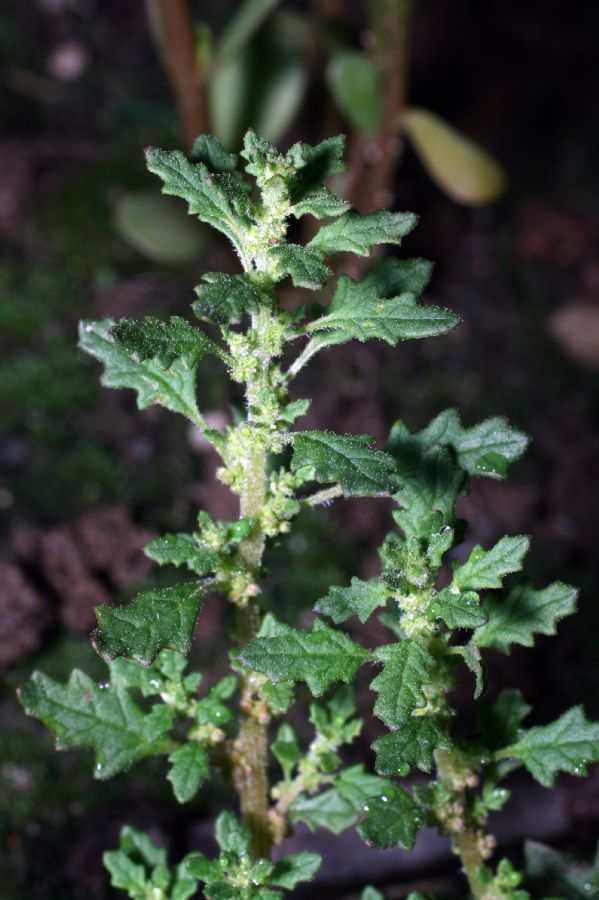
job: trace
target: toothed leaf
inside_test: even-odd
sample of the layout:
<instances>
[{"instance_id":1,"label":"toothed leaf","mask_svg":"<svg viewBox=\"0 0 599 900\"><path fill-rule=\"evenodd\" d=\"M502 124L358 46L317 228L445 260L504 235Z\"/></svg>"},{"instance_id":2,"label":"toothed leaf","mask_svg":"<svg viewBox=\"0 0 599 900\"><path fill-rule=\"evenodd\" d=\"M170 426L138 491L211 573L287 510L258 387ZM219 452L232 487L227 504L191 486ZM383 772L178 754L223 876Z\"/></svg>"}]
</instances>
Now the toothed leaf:
<instances>
[{"instance_id":1,"label":"toothed leaf","mask_svg":"<svg viewBox=\"0 0 599 900\"><path fill-rule=\"evenodd\" d=\"M426 705L426 698L422 689L424 685L431 682L435 661L427 649L421 644L412 639L407 639L398 643L382 646L375 651L375 656L384 662L384 668L371 683L371 689L379 694L374 706L374 713L392 730L398 729L404 725L414 710Z\"/></svg>"},{"instance_id":2,"label":"toothed leaf","mask_svg":"<svg viewBox=\"0 0 599 900\"><path fill-rule=\"evenodd\" d=\"M180 359L190 369L196 366L199 360L208 352L219 354L219 349L212 341L182 318L173 316L167 324L153 317L147 317L143 320L127 318L120 319L111 330L112 336L123 351L139 361L152 360L158 362L163 368L168 369L176 359Z\"/></svg>"},{"instance_id":3,"label":"toothed leaf","mask_svg":"<svg viewBox=\"0 0 599 900\"><path fill-rule=\"evenodd\" d=\"M358 814L353 804L341 796L334 787L315 796L302 795L290 806L290 818L293 823L304 822L312 832L322 827L337 835L354 825Z\"/></svg>"},{"instance_id":4,"label":"toothed leaf","mask_svg":"<svg viewBox=\"0 0 599 900\"><path fill-rule=\"evenodd\" d=\"M508 574L519 571L522 567L523 560L530 546L530 538L526 536L506 536L501 539L489 550L484 550L479 544L473 549L467 561L460 565L456 566L453 577L452 587L464 592L498 588L502 587L502 579Z\"/></svg>"},{"instance_id":5,"label":"toothed leaf","mask_svg":"<svg viewBox=\"0 0 599 900\"><path fill-rule=\"evenodd\" d=\"M434 761L433 754L436 749L441 748L450 749L451 743L445 730L431 716L411 716L404 722L399 731L385 734L371 745L377 754L375 768L382 775L406 777L414 766L426 773L432 772Z\"/></svg>"},{"instance_id":6,"label":"toothed leaf","mask_svg":"<svg viewBox=\"0 0 599 900\"><path fill-rule=\"evenodd\" d=\"M294 205L292 210L294 217L299 218L305 214L310 214L317 218L321 218L338 216L348 211L350 204L327 189L323 187L305 195L301 200Z\"/></svg>"},{"instance_id":7,"label":"toothed leaf","mask_svg":"<svg viewBox=\"0 0 599 900\"><path fill-rule=\"evenodd\" d=\"M195 288L199 299L192 304L193 312L200 318L206 317L220 324L237 324L244 315L270 304L270 299L248 275L244 274L231 276L226 274L209 272L203 276L203 282Z\"/></svg>"},{"instance_id":8,"label":"toothed leaf","mask_svg":"<svg viewBox=\"0 0 599 900\"><path fill-rule=\"evenodd\" d=\"M297 432L294 437L294 452L291 465L293 471L305 466L314 467L316 480L325 483L340 483L345 496L369 496L388 493L394 483L394 462L387 454L370 449L374 440L369 435L339 435L328 431Z\"/></svg>"},{"instance_id":9,"label":"toothed leaf","mask_svg":"<svg viewBox=\"0 0 599 900\"><path fill-rule=\"evenodd\" d=\"M303 851L286 857L275 863L271 873L268 877L268 883L292 890L301 882L312 880L322 864L322 858L320 854L307 851Z\"/></svg>"},{"instance_id":10,"label":"toothed leaf","mask_svg":"<svg viewBox=\"0 0 599 900\"><path fill-rule=\"evenodd\" d=\"M313 250L296 244L288 243L271 247L268 252L269 259L275 264L277 276L279 280L288 275L291 279L294 286L315 290L319 289L324 285L331 274L331 270L323 263L319 254Z\"/></svg>"},{"instance_id":11,"label":"toothed leaf","mask_svg":"<svg viewBox=\"0 0 599 900\"><path fill-rule=\"evenodd\" d=\"M349 587L332 587L326 596L317 602L314 608L317 612L328 615L336 625L355 615L364 623L377 607L385 606L388 591L384 584L377 579L362 581L354 576Z\"/></svg>"},{"instance_id":12,"label":"toothed leaf","mask_svg":"<svg viewBox=\"0 0 599 900\"><path fill-rule=\"evenodd\" d=\"M420 810L407 792L392 782L386 782L383 794L368 801L366 817L357 829L366 843L379 849L387 849L398 845L410 851L414 844L417 833L422 823Z\"/></svg>"},{"instance_id":13,"label":"toothed leaf","mask_svg":"<svg viewBox=\"0 0 599 900\"><path fill-rule=\"evenodd\" d=\"M417 222L417 216L412 213L395 213L384 210L379 210L363 215L355 211L351 210L329 224L322 226L307 246L325 257L340 252L349 252L364 256L368 256L376 244L400 244L402 238L414 228Z\"/></svg>"},{"instance_id":14,"label":"toothed leaf","mask_svg":"<svg viewBox=\"0 0 599 900\"><path fill-rule=\"evenodd\" d=\"M552 635L556 634L556 625L563 618L575 612L577 593L575 588L560 582L556 582L542 590L535 590L529 585L520 585L511 590L505 599L489 597L484 605L489 622L477 631L475 637L477 644L481 647L490 647L509 655L513 643L531 648L534 644L535 634Z\"/></svg>"},{"instance_id":15,"label":"toothed leaf","mask_svg":"<svg viewBox=\"0 0 599 900\"><path fill-rule=\"evenodd\" d=\"M213 571L219 560L218 552L200 541L195 535L187 533L177 533L173 534L166 534L149 542L144 549L145 555L160 565L173 565L178 567L184 565L191 571L200 576L205 576Z\"/></svg>"},{"instance_id":16,"label":"toothed leaf","mask_svg":"<svg viewBox=\"0 0 599 900\"><path fill-rule=\"evenodd\" d=\"M467 591L463 593L455 593L448 589L444 589L435 595L434 599L429 608L429 619L441 618L449 628L477 628L487 622L487 613L481 608L478 594L473 591ZM477 636L477 643L481 643Z\"/></svg>"}]
</instances>

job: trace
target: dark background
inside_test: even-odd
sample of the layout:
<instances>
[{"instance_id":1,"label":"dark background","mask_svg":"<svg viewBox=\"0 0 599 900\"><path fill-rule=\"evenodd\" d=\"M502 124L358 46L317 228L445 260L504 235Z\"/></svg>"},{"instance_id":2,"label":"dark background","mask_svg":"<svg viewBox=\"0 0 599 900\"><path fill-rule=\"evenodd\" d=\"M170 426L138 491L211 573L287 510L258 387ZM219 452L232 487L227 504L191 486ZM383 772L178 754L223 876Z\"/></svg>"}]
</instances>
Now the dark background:
<instances>
[{"instance_id":1,"label":"dark background","mask_svg":"<svg viewBox=\"0 0 599 900\"><path fill-rule=\"evenodd\" d=\"M115 219L123 198L140 191L158 192L158 183L144 172L144 145L178 146L180 128L139 0L40 0L28 3L6 0L0 11L0 237L0 403L0 665L6 681L0 697L0 864L6 875L2 898L104 898L109 895L100 861L101 849L114 845L123 820L154 830L177 853L187 848L222 797L213 785L192 808L180 810L169 794L160 764L146 764L106 785L92 783L90 759L84 754L53 755L49 734L26 719L14 700L14 689L34 667L63 678L75 664L98 675L103 669L86 642L96 604L127 595L165 576L149 570L140 549L152 533L189 527L199 505L222 517L236 514L223 489L213 484L214 460L186 426L156 408L138 414L131 395L99 388L97 367L76 350L76 321L89 316L186 313L201 272L232 266L228 247L202 229L197 260L174 266L140 252ZM476 482L462 510L471 523L467 541L488 545L504 533L531 533L534 543L526 571L539 586L557 578L581 586L580 616L560 625L557 639L539 638L534 650L488 659L492 684L521 687L539 723L582 701L589 716L599 716L599 618L597 603L599 331L599 143L598 68L599 5L569 0L420 0L410 39L410 101L433 109L494 153L507 172L507 191L498 203L482 208L461 207L438 191L409 147L404 148L390 187L393 208L415 210L422 220L402 251L437 261L429 301L457 309L464 323L452 336L392 348L376 343L332 349L301 375L299 393L315 398L309 422L341 431L372 433L380 443L398 416L414 429L448 406L459 406L465 424L500 413L532 436L531 448L508 482ZM304 518L269 559L270 602L290 620L309 608L328 586L376 570L375 547L389 526L386 504L358 501ZM551 806L545 792L518 782L526 802L497 827L507 848L521 840L523 812L533 832L581 857L590 857L599 821L599 778L563 778ZM319 139L348 126L326 97L313 17L304 19L310 49L309 82L303 102L280 144ZM358 47L365 34L360 3L285 3L281 7L306 17L325 14L345 41ZM203 617L195 651L200 667L213 673L223 666L223 613L212 602ZM204 409L225 409L228 387L207 370L199 380ZM341 897L383 871L365 849L359 872L325 893ZM197 2L193 12L218 33L236 4ZM409 880L398 854L385 872L391 895ZM450 886L453 864L443 849L434 862ZM468 716L470 687L465 679L456 700ZM425 856L415 876L431 874ZM369 729L355 755L368 752Z\"/></svg>"}]
</instances>

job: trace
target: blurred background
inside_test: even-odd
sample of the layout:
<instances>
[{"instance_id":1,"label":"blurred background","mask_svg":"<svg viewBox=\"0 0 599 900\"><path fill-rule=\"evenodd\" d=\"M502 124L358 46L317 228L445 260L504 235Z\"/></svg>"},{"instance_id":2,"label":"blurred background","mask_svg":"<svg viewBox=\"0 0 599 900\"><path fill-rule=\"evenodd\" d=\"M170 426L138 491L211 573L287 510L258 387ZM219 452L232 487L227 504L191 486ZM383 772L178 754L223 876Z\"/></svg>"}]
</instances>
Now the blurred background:
<instances>
[{"instance_id":1,"label":"blurred background","mask_svg":"<svg viewBox=\"0 0 599 900\"><path fill-rule=\"evenodd\" d=\"M224 518L237 514L225 490L212 480L216 461L196 434L160 408L137 412L132 394L100 388L98 367L76 349L76 322L83 317L185 314L203 270L235 271L235 260L219 236L185 216L183 203L159 194L159 183L144 171L143 146L186 147L198 131L213 131L232 150L250 125L284 149L296 140L315 142L340 131L348 134L348 172L336 186L363 212L380 205L419 213L419 228L404 241L403 253L437 261L428 300L458 310L464 325L448 337L409 343L395 351L379 342L331 349L301 374L296 390L315 399L307 426L373 434L379 443L399 416L414 430L448 406L459 406L465 425L501 413L532 435L531 449L507 483L477 482L461 509L470 522L468 544L489 544L503 534L529 532L535 540L527 571L538 586L558 578L581 586L580 616L560 625L558 639L540 638L534 650L488 656L492 685L521 687L541 723L581 700L590 716L599 717L599 613L597 589L599 338L599 6L592 0L452 0L282 0L189 0L5 0L0 8L0 407L0 864L3 900L100 900L111 896L100 860L125 821L148 829L177 855L200 842L225 790L213 783L191 807L178 808L158 762L148 762L108 783L94 783L86 754L54 754L47 731L24 717L13 692L35 667L62 678L76 665L101 678L103 666L88 645L94 606L169 580L169 572L150 568L140 549L156 532L188 529L199 506ZM301 517L295 532L270 553L267 600L289 622L302 617L330 585L376 572L376 548L390 524L387 504L359 500ZM563 777L554 794L517 779L516 799L494 823L501 845L517 859L523 836L538 837L580 859L591 858L599 821L599 772L586 781ZM368 880L386 884L387 897L399 897L416 884L451 891L455 867L444 842L426 838L414 854L372 852L348 838L336 838L333 861L320 886L321 896L348 897ZM194 654L201 669L216 672L223 666L223 612L215 601L204 610ZM206 368L199 378L201 406L221 425L228 403L227 385ZM454 702L469 716L471 687L465 675ZM363 759L376 732L369 725L352 755ZM365 683L360 690L364 710L372 703Z\"/></svg>"}]
</instances>

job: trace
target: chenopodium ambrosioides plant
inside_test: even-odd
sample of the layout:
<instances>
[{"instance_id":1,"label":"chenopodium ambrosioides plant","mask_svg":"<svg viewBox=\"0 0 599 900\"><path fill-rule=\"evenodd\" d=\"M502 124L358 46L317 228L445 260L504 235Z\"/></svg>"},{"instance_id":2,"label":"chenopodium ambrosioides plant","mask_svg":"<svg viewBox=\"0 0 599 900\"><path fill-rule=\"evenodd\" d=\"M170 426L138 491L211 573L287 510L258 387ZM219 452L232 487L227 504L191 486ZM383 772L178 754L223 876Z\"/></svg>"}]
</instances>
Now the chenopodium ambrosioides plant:
<instances>
[{"instance_id":1,"label":"chenopodium ambrosioides plant","mask_svg":"<svg viewBox=\"0 0 599 900\"><path fill-rule=\"evenodd\" d=\"M37 672L20 692L25 709L55 732L59 749L86 747L96 751L95 777L105 779L150 755L163 754L177 801L190 802L215 766L239 792L241 820L224 811L216 822L217 859L193 852L174 868L146 834L125 827L119 849L104 855L114 885L135 898L184 900L202 890L207 898L274 898L313 878L322 861L318 853L302 852L271 862L271 850L300 822L338 834L355 825L370 846L412 848L419 828L433 825L450 838L475 898L528 898L521 875L507 860L488 865L495 841L484 829L487 816L504 805L510 794L501 781L521 764L544 786L552 786L557 772L584 774L588 763L599 758L599 724L588 723L581 707L572 708L551 724L526 728L528 706L518 690L503 691L494 703L478 703L478 729L472 737L456 740L450 697L459 665L472 670L475 700L484 692L482 653L487 647L508 655L513 645L533 646L535 634L554 635L557 621L575 611L576 589L558 582L539 590L524 581L501 596L504 577L521 570L530 543L527 536L506 536L488 549L476 545L464 563L454 563L450 585L437 587L442 562L463 539L464 523L456 519L456 503L474 477L502 478L526 448L527 437L498 416L466 429L453 409L441 413L422 431L412 435L401 421L393 426L385 453L374 449L371 436L293 430L310 400L288 398L292 379L323 347L377 338L390 344L448 333L460 322L453 311L419 303L432 267L425 259L386 259L359 282L341 274L329 305L285 311L274 289L283 281L315 292L333 275L325 260L340 252L367 256L377 244L397 244L417 224L414 214L379 211L361 216L322 183L343 170L343 137L333 137L313 147L298 142L284 155L249 131L241 154L249 181L240 170L240 161L210 136L199 136L190 155L149 149L147 167L162 179L164 192L186 199L191 213L228 236L244 269L241 274L206 273L192 310L218 340L181 318L82 322L80 346L104 364L103 384L134 389L141 409L157 403L189 419L223 459L217 476L239 497L240 519L220 522L200 511L195 532L167 534L150 542L144 552L159 565L184 567L190 574L185 583L140 594L124 606L98 607L94 645L109 667L109 681L99 685L76 669L65 685ZM332 588L317 604L312 630L299 630L259 611L264 546L287 532L299 511L338 497L394 497L396 527L380 549L381 575ZM204 594L215 590L235 608L235 648L231 654L231 673L202 693L200 673L186 674L186 660ZM220 432L208 427L196 401L196 368L205 355L212 355L245 390L245 416ZM361 732L350 685L363 665L373 670L374 713L389 730L373 744L376 774L362 765L344 767L338 752ZM302 749L292 726L284 719L299 681L317 698L308 711L315 737ZM356 616L363 624L375 611L390 633L387 644L365 647L338 626ZM287 240L288 221L307 215L328 220L305 246ZM415 770L428 774L409 792L397 782ZM280 771L271 786L269 749ZM281 360L291 344L293 362L286 369ZM364 898L382 896L367 887Z\"/></svg>"}]
</instances>

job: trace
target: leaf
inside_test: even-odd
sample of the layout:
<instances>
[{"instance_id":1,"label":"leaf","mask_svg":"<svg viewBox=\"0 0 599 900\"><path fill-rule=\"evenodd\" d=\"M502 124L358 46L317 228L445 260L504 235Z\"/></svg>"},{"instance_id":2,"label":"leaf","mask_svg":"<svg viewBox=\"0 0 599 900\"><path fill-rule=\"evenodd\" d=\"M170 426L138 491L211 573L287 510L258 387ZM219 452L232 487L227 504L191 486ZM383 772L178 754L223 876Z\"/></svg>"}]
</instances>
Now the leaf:
<instances>
[{"instance_id":1,"label":"leaf","mask_svg":"<svg viewBox=\"0 0 599 900\"><path fill-rule=\"evenodd\" d=\"M297 219L306 214L310 214L319 219L321 218L337 216L341 215L349 210L350 206L349 202L335 195L327 187L321 187L306 195L293 206L292 213Z\"/></svg>"},{"instance_id":2,"label":"leaf","mask_svg":"<svg viewBox=\"0 0 599 900\"><path fill-rule=\"evenodd\" d=\"M239 655L239 660L247 667L266 675L271 681L305 681L314 696L320 696L336 681L351 682L358 668L370 657L370 652L352 641L343 633L332 628L322 621L316 620L312 632L301 631L287 626L281 626L282 630L278 636L254 638Z\"/></svg>"},{"instance_id":3,"label":"leaf","mask_svg":"<svg viewBox=\"0 0 599 900\"><path fill-rule=\"evenodd\" d=\"M271 745L271 751L277 760L283 771L284 779L289 782L295 767L302 757L302 754L297 739L295 731L291 725L285 722L281 724L277 732L276 739Z\"/></svg>"},{"instance_id":4,"label":"leaf","mask_svg":"<svg viewBox=\"0 0 599 900\"><path fill-rule=\"evenodd\" d=\"M186 533L177 533L173 534L166 534L149 542L144 549L145 555L160 565L173 565L178 567L184 565L199 576L205 576L213 572L219 560L219 553L211 547L201 542L197 535Z\"/></svg>"},{"instance_id":5,"label":"leaf","mask_svg":"<svg viewBox=\"0 0 599 900\"><path fill-rule=\"evenodd\" d=\"M406 777L414 766L427 774L433 770L433 753L438 748L451 749L451 743L445 730L430 716L410 716L402 725L399 731L389 733L376 740L372 746L377 755L375 767L377 772L382 775Z\"/></svg>"},{"instance_id":6,"label":"leaf","mask_svg":"<svg viewBox=\"0 0 599 900\"><path fill-rule=\"evenodd\" d=\"M269 248L268 256L275 266L276 277L280 280L289 274L294 286L315 290L322 288L332 273L330 269L322 262L320 254L312 249L291 243L285 243Z\"/></svg>"},{"instance_id":7,"label":"leaf","mask_svg":"<svg viewBox=\"0 0 599 900\"><path fill-rule=\"evenodd\" d=\"M185 803L191 800L196 794L201 785L209 775L209 761L207 753L203 746L196 741L189 741L170 754L168 760L171 766L166 778L172 783L175 796L179 803Z\"/></svg>"},{"instance_id":8,"label":"leaf","mask_svg":"<svg viewBox=\"0 0 599 900\"><path fill-rule=\"evenodd\" d=\"M383 89L381 73L377 65L366 53L352 51L336 54L326 68L326 80L330 91L337 106L353 127L359 132L372 134L377 130L381 122L383 111Z\"/></svg>"},{"instance_id":9,"label":"leaf","mask_svg":"<svg viewBox=\"0 0 599 900\"><path fill-rule=\"evenodd\" d=\"M193 311L200 318L206 317L220 324L237 324L244 315L270 304L270 299L247 274L231 276L226 274L209 272L203 275L203 283L197 286L195 290L199 299L192 304Z\"/></svg>"},{"instance_id":10,"label":"leaf","mask_svg":"<svg viewBox=\"0 0 599 900\"><path fill-rule=\"evenodd\" d=\"M481 704L477 710L478 724L486 747L492 750L497 750L515 741L522 722L532 709L524 700L519 690L511 689L503 689L493 704Z\"/></svg>"},{"instance_id":11,"label":"leaf","mask_svg":"<svg viewBox=\"0 0 599 900\"><path fill-rule=\"evenodd\" d=\"M359 764L346 769L339 773L336 783L336 788L343 797L353 804L356 810L361 811L365 802L372 797L378 796L383 792L387 782L376 775L366 772L363 765Z\"/></svg>"},{"instance_id":12,"label":"leaf","mask_svg":"<svg viewBox=\"0 0 599 900\"><path fill-rule=\"evenodd\" d=\"M438 116L428 110L420 108L410 108L403 115L402 122L406 134L428 173L440 188L455 201L475 206L493 202L504 192L505 176L497 162L484 150Z\"/></svg>"},{"instance_id":13,"label":"leaf","mask_svg":"<svg viewBox=\"0 0 599 900\"><path fill-rule=\"evenodd\" d=\"M515 758L521 761L537 781L546 787L553 787L556 773L563 772L585 777L587 773L587 764L599 761L599 723L587 722L582 705L572 708L550 725L534 727L522 733L518 741L499 751L495 756L500 759Z\"/></svg>"},{"instance_id":14,"label":"leaf","mask_svg":"<svg viewBox=\"0 0 599 900\"><path fill-rule=\"evenodd\" d=\"M75 668L66 684L61 684L36 671L20 692L20 698L27 714L41 720L56 736L57 750L89 748L96 751L95 777L103 781L147 756L171 752L174 747L166 735L172 724L172 715L169 709L161 704L154 706L151 712L145 713L135 704L123 686L117 683L99 686L83 673Z\"/></svg>"},{"instance_id":15,"label":"leaf","mask_svg":"<svg viewBox=\"0 0 599 900\"><path fill-rule=\"evenodd\" d=\"M372 289L381 297L387 299L405 292L410 292L419 295L423 292L430 280L433 267L432 262L422 258L401 259L390 257L380 263L362 280L361 284Z\"/></svg>"},{"instance_id":16,"label":"leaf","mask_svg":"<svg viewBox=\"0 0 599 900\"><path fill-rule=\"evenodd\" d=\"M387 781L381 796L369 800L366 807L367 815L358 828L359 833L366 843L379 849L386 849L399 845L407 850L411 850L414 844L417 833L421 825L421 814L419 808L407 792L394 783Z\"/></svg>"},{"instance_id":17,"label":"leaf","mask_svg":"<svg viewBox=\"0 0 599 900\"><path fill-rule=\"evenodd\" d=\"M357 614L362 624L366 621L375 609L386 604L388 590L380 580L374 579L365 582L353 576L350 587L332 587L326 596L317 602L314 608L317 612L328 615L336 625Z\"/></svg>"},{"instance_id":18,"label":"leaf","mask_svg":"<svg viewBox=\"0 0 599 900\"><path fill-rule=\"evenodd\" d=\"M122 851L106 851L102 857L104 865L111 875L110 883L112 887L127 891L131 897L145 897L147 883L145 867L135 863Z\"/></svg>"},{"instance_id":19,"label":"leaf","mask_svg":"<svg viewBox=\"0 0 599 900\"><path fill-rule=\"evenodd\" d=\"M308 248L324 256L331 256L340 252L348 252L363 256L369 255L376 244L400 244L403 237L417 225L417 216L412 213L391 212L386 210L379 210L363 215L354 210L350 210L329 224L322 226L308 244Z\"/></svg>"},{"instance_id":20,"label":"leaf","mask_svg":"<svg viewBox=\"0 0 599 900\"><path fill-rule=\"evenodd\" d=\"M463 593L454 593L451 589L447 588L436 594L429 608L428 614L430 619L441 618L449 628L477 628L484 625L487 621L487 613L481 608L478 594L473 591L467 591Z\"/></svg>"},{"instance_id":21,"label":"leaf","mask_svg":"<svg viewBox=\"0 0 599 900\"><path fill-rule=\"evenodd\" d=\"M346 496L368 496L386 494L391 488L394 482L394 462L387 454L370 449L374 439L367 435L339 435L331 432L313 431L296 433L294 437L294 451L291 463L293 472L304 466L314 467L316 480L325 483L339 482Z\"/></svg>"},{"instance_id":22,"label":"leaf","mask_svg":"<svg viewBox=\"0 0 599 900\"><path fill-rule=\"evenodd\" d=\"M438 416L420 433L412 435L401 421L396 422L391 431L387 448L390 453L399 457L408 448L420 447L423 451L437 444L449 447L456 455L458 465L471 476L484 476L502 478L506 476L510 463L518 459L524 452L528 443L526 435L510 426L506 419L499 417L488 419L468 429L464 429L461 424L458 412L454 409L448 409Z\"/></svg>"},{"instance_id":23,"label":"leaf","mask_svg":"<svg viewBox=\"0 0 599 900\"><path fill-rule=\"evenodd\" d=\"M347 275L340 275L334 295L324 314L307 325L307 332L317 334L313 341L318 341L318 348L329 343L341 343L354 339L363 342L373 338L383 340L393 346L404 340L435 336L449 332L460 323L459 316L449 310L439 307L419 305L415 294L408 292L386 299L362 282L356 282Z\"/></svg>"},{"instance_id":24,"label":"leaf","mask_svg":"<svg viewBox=\"0 0 599 900\"><path fill-rule=\"evenodd\" d=\"M479 545L475 546L466 562L456 566L453 576L452 587L461 591L473 591L498 588L502 587L502 579L508 574L519 571L522 567L523 559L528 551L531 539L527 536L507 536L500 539L494 547L487 551Z\"/></svg>"},{"instance_id":25,"label":"leaf","mask_svg":"<svg viewBox=\"0 0 599 900\"><path fill-rule=\"evenodd\" d=\"M277 6L280 0L245 0L240 4L238 4L233 16L229 18L227 25L220 37L217 47L216 64L220 64L224 60L233 56L246 44L268 16Z\"/></svg>"},{"instance_id":26,"label":"leaf","mask_svg":"<svg viewBox=\"0 0 599 900\"><path fill-rule=\"evenodd\" d=\"M81 321L79 333L79 346L104 364L106 369L100 381L105 387L132 388L137 392L137 405L139 409L144 409L153 404L158 403L175 412L180 413L195 423L202 423L196 402L195 368L190 369L183 361L176 360L166 369L154 360L137 360L133 355L118 345L111 333L114 323L111 318L97 321Z\"/></svg>"},{"instance_id":27,"label":"leaf","mask_svg":"<svg viewBox=\"0 0 599 900\"><path fill-rule=\"evenodd\" d=\"M393 496L402 509L393 513L394 520L408 538L415 537L421 539L429 538L433 529L442 529L454 523L456 502L465 485L465 475L453 461L449 452L446 448L435 446L423 452L421 447L407 444L400 451L396 451L397 476L401 486Z\"/></svg>"},{"instance_id":28,"label":"leaf","mask_svg":"<svg viewBox=\"0 0 599 900\"><path fill-rule=\"evenodd\" d=\"M189 370L193 369L204 355L210 351L220 355L220 349L200 331L183 319L174 315L167 324L153 317L146 317L143 321L124 317L114 325L111 331L112 336L125 353L129 354L139 361L152 360L159 363L164 369L168 369L179 357Z\"/></svg>"},{"instance_id":29,"label":"leaf","mask_svg":"<svg viewBox=\"0 0 599 900\"><path fill-rule=\"evenodd\" d=\"M374 888L369 886L363 890L359 900L384 900L383 894Z\"/></svg>"},{"instance_id":30,"label":"leaf","mask_svg":"<svg viewBox=\"0 0 599 900\"><path fill-rule=\"evenodd\" d=\"M179 585L142 593L123 606L116 607L98 606L95 611L99 626L93 633L94 647L103 658L110 659L122 655L130 657L147 666L162 649L169 648L188 653L200 608L200 586L196 583Z\"/></svg>"},{"instance_id":31,"label":"leaf","mask_svg":"<svg viewBox=\"0 0 599 900\"><path fill-rule=\"evenodd\" d=\"M334 175L345 171L346 167L343 160L345 145L345 135L337 135L326 139L314 146L299 142L293 145L286 154L286 161L291 167L293 171L288 180L291 203L296 204L302 201L314 192L320 190L325 180Z\"/></svg>"},{"instance_id":32,"label":"leaf","mask_svg":"<svg viewBox=\"0 0 599 900\"><path fill-rule=\"evenodd\" d=\"M215 836L218 844L222 851L233 854L235 856L241 858L250 854L250 836L249 832L245 827L241 825L232 813L225 811L218 816L215 826Z\"/></svg>"},{"instance_id":33,"label":"leaf","mask_svg":"<svg viewBox=\"0 0 599 900\"><path fill-rule=\"evenodd\" d=\"M228 152L217 138L210 134L205 133L197 136L194 141L188 157L192 163L203 163L212 174L235 173L238 165L239 159L236 154Z\"/></svg>"},{"instance_id":34,"label":"leaf","mask_svg":"<svg viewBox=\"0 0 599 900\"><path fill-rule=\"evenodd\" d=\"M217 174L211 173L205 164L189 162L181 151L165 151L149 147L145 152L148 170L161 178L163 182L162 193L180 197L187 201L190 213L227 236L242 256L244 241L244 235L251 223L250 214L251 208L247 193L237 177L229 173Z\"/></svg>"},{"instance_id":35,"label":"leaf","mask_svg":"<svg viewBox=\"0 0 599 900\"><path fill-rule=\"evenodd\" d=\"M424 685L431 682L435 661L427 649L420 643L412 639L407 639L401 642L380 647L375 651L375 656L384 662L384 668L371 683L371 689L379 694L374 706L374 713L392 730L402 727L415 709L426 706L427 699L422 689Z\"/></svg>"},{"instance_id":36,"label":"leaf","mask_svg":"<svg viewBox=\"0 0 599 900\"><path fill-rule=\"evenodd\" d=\"M356 811L353 805L347 799L343 798L334 787L313 797L302 795L290 806L290 817L293 825L300 821L305 823L312 832L323 827L337 836L354 824L356 819Z\"/></svg>"},{"instance_id":37,"label":"leaf","mask_svg":"<svg viewBox=\"0 0 599 900\"><path fill-rule=\"evenodd\" d=\"M485 610L488 616L488 623L478 630L475 636L477 644L481 647L491 647L509 656L512 643L528 647L533 647L535 634L552 635L556 634L556 625L562 618L575 612L578 592L575 588L558 581L541 590L536 590L526 584L515 586L504 600L489 597L485 603Z\"/></svg>"},{"instance_id":38,"label":"leaf","mask_svg":"<svg viewBox=\"0 0 599 900\"><path fill-rule=\"evenodd\" d=\"M272 871L268 878L269 883L291 890L295 888L301 881L311 881L323 863L320 854L306 851L302 851L286 857L275 863Z\"/></svg>"},{"instance_id":39,"label":"leaf","mask_svg":"<svg viewBox=\"0 0 599 900\"><path fill-rule=\"evenodd\" d=\"M485 679L485 673L483 668L480 650L473 637L468 643L454 648L454 652L461 655L466 665L475 676L475 685L474 698L478 699L484 691L486 686Z\"/></svg>"},{"instance_id":40,"label":"leaf","mask_svg":"<svg viewBox=\"0 0 599 900\"><path fill-rule=\"evenodd\" d=\"M187 263L198 258L205 248L206 240L201 226L188 218L185 210L177 200L157 194L153 191L138 191L119 196L114 203L114 226L120 237L136 250L153 261L174 265Z\"/></svg>"}]
</instances>

